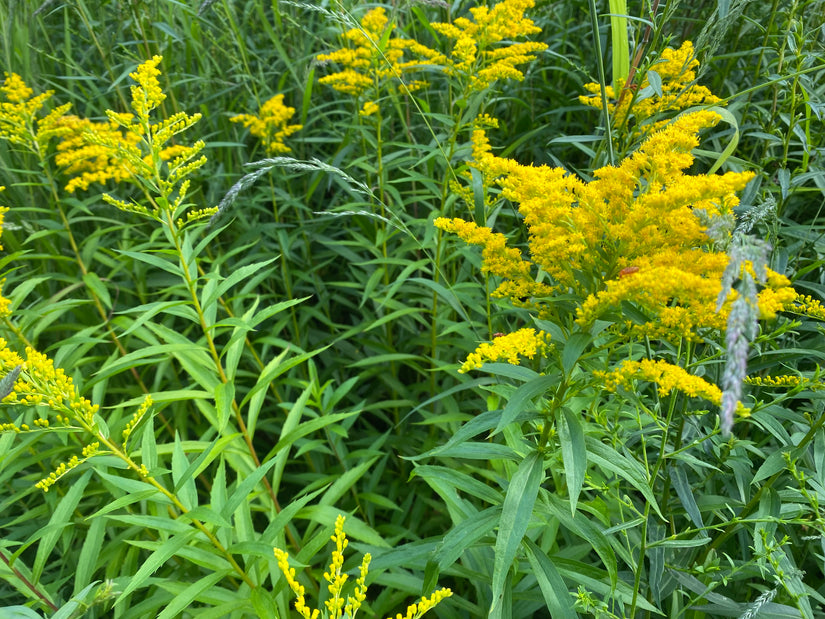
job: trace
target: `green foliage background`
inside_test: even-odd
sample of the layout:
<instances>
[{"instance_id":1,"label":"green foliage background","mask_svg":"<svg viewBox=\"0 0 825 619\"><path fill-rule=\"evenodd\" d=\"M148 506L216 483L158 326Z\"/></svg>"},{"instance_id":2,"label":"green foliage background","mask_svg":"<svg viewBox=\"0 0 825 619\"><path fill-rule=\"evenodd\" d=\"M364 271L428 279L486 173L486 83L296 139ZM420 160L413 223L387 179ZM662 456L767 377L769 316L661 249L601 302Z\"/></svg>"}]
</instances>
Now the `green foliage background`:
<instances>
[{"instance_id":1,"label":"green foliage background","mask_svg":"<svg viewBox=\"0 0 825 619\"><path fill-rule=\"evenodd\" d=\"M524 324L526 313L489 298L494 284L479 272L479 252L442 238L431 222L437 216L473 216L448 187L471 153L466 123L482 108L502 122L493 139L498 154L526 163L560 165L586 178L609 158L600 114L578 102L585 83L599 80L594 33L610 58L608 5L597 5L595 34L588 1L539 1L529 12L549 49L527 66L524 82L500 82L479 100L461 101L445 89L420 92L418 102L386 97L379 136L351 99L317 83L328 70L314 58L339 46L342 15L362 16L361 4L266 1L57 0L8 0L0 6L0 56L4 70L17 73L38 92L51 89L79 115L100 120L106 109L128 110L130 71L155 54L162 54L163 117L182 111L204 115L192 132L207 142L208 164L196 175L188 199L200 208L217 205L247 173L263 170L182 253L202 268L196 289L228 375L224 381L206 354L206 336L189 308L191 296L162 230L102 202L100 187L56 198L41 162L0 140L5 217L2 264L14 313L2 334L16 351L30 342L68 372L83 395L98 405L112 436L118 436L147 392L154 394L153 414L132 433L130 452L192 511L186 517L114 457L94 457L43 494L33 484L80 449L76 436L57 432L0 435L0 602L14 617L290 617L290 595L272 552L273 545L288 550L311 599L325 599L324 560L336 515L345 512L353 553L344 567L355 573L363 551L373 554L365 616L388 616L440 585L455 593L432 612L441 617L571 617L764 617L825 617L825 521L819 504L825 497L825 417L819 377L824 335L818 322L783 316L764 328L751 353L749 373L802 375L807 386L785 390L752 387L748 397L762 408L727 440L716 432L716 411L686 417L677 430L653 432L638 419L667 409L650 385L625 400L585 389L553 423L557 449L544 454L522 448L544 399L516 389L529 381L524 368L498 364L467 376L455 370L478 343ZM754 233L772 244L770 267L790 277L799 292L823 299L825 6L820 0L640 3L628 2L630 47L646 38L649 64L660 50L692 39L702 63L699 82L727 101L741 137L728 166L757 172L741 201L766 212ZM292 162L272 160L231 116L252 112L280 92L304 128L290 139ZM430 22L465 14L472 2L394 4L387 10L407 37L431 40ZM484 219L524 242L517 212L500 202ZM715 382L724 366L723 350L694 351L695 370ZM582 371L603 367L602 358L582 356L577 341L557 343ZM730 137L720 133L700 147L697 169L706 170ZM572 515L568 487L571 462L581 463L582 493ZM243 569L242 578L193 521L201 522ZM32 411L4 406L2 422L28 420ZM242 408L248 444L230 406L233 398ZM494 434L506 406L516 422ZM640 508L654 497L663 513L661 519Z\"/></svg>"}]
</instances>

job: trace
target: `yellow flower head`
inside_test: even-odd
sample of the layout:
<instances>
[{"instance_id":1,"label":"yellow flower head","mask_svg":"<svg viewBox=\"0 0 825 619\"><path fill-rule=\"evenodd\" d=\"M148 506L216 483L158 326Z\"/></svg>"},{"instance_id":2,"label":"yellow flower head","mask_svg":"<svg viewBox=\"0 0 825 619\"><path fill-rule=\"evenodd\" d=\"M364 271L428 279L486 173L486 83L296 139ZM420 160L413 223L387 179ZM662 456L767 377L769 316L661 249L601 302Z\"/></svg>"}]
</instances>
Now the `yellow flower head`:
<instances>
[{"instance_id":1,"label":"yellow flower head","mask_svg":"<svg viewBox=\"0 0 825 619\"><path fill-rule=\"evenodd\" d=\"M156 108L165 100L166 96L162 91L157 78L161 73L157 67L162 60L162 56L157 55L140 65L135 72L128 74L138 84L131 87L132 101L131 105L141 123L148 124L149 113Z\"/></svg>"},{"instance_id":2,"label":"yellow flower head","mask_svg":"<svg viewBox=\"0 0 825 619\"><path fill-rule=\"evenodd\" d=\"M547 349L547 343L550 337L547 333L530 328L524 328L512 333L498 336L492 343L483 343L472 353L468 357L459 370L462 374L474 369L481 368L485 362L505 361L510 364L517 365L521 356L533 359L536 355L543 356Z\"/></svg>"},{"instance_id":3,"label":"yellow flower head","mask_svg":"<svg viewBox=\"0 0 825 619\"><path fill-rule=\"evenodd\" d=\"M643 137L660 128L666 123L666 118L654 123L645 123L646 120L663 114L676 112L698 105L716 104L722 101L705 87L694 83L699 62L695 59L693 46L690 41L685 41L677 51L669 48L663 51L659 59L649 69L639 89L623 88L624 84L620 84L619 92L608 86L606 90L607 97L618 101L608 105L616 126L624 126L632 116L634 122L630 135L635 138ZM592 94L578 98L583 104L601 109L602 105L600 84L590 83L583 87ZM651 75L655 71L661 83L660 93L651 87Z\"/></svg>"},{"instance_id":4,"label":"yellow flower head","mask_svg":"<svg viewBox=\"0 0 825 619\"><path fill-rule=\"evenodd\" d=\"M295 108L287 106L283 103L284 95L278 94L271 98L261 106L258 115L243 114L232 117L229 121L242 123L244 127L247 127L252 135L261 139L268 154L288 153L292 150L284 144L284 140L301 129L302 125L287 125L295 112Z\"/></svg>"},{"instance_id":5,"label":"yellow flower head","mask_svg":"<svg viewBox=\"0 0 825 619\"><path fill-rule=\"evenodd\" d=\"M595 171L593 179L587 183L559 168L525 166L493 155L484 132L477 129L473 135L474 160L469 165L479 170L485 182L499 185L503 197L517 204L528 231L529 260L517 248L509 247L505 236L461 219L436 219L435 225L483 248L483 270L504 279L495 294L511 298L514 304L537 309L541 318L550 307L540 300L557 290L573 292L582 299L576 320L585 327L610 309L629 301L645 310L652 318L647 324L617 325L631 334L662 339L702 339L707 330L724 331L731 305L728 301L718 313L715 306L729 256L714 249L695 210L702 209L710 216L730 214L738 202L735 192L742 190L753 176L750 172L692 176L683 173L693 162L692 149L699 145L698 132L719 122L719 115L708 110L685 114L648 138L639 149L616 166L608 166ZM796 297L787 280L771 272L759 297L761 315L767 318L792 305ZM550 274L549 281L534 274Z\"/></svg>"},{"instance_id":6,"label":"yellow flower head","mask_svg":"<svg viewBox=\"0 0 825 619\"><path fill-rule=\"evenodd\" d=\"M44 158L47 141L60 132L55 130L55 125L63 114L70 108L70 104L60 106L42 118L38 119L38 114L52 96L54 91L47 91L35 96L33 89L27 86L21 77L14 73L6 73L4 82L0 89L4 100L0 101L0 138L21 146Z\"/></svg>"},{"instance_id":7,"label":"yellow flower head","mask_svg":"<svg viewBox=\"0 0 825 619\"><path fill-rule=\"evenodd\" d=\"M450 23L431 23L435 31L454 41L452 50L444 67L445 72L465 83L470 91L481 91L497 80L508 79L522 80L525 76L516 66L535 60L535 53L548 49L546 44L537 42L511 42L520 37L538 33L540 29L532 20L524 16L525 11L534 7L534 0L503 0L490 9L484 6L470 8L472 19L461 17Z\"/></svg>"},{"instance_id":8,"label":"yellow flower head","mask_svg":"<svg viewBox=\"0 0 825 619\"><path fill-rule=\"evenodd\" d=\"M341 70L320 79L320 83L329 85L340 92L358 96L368 91L376 98L381 84L390 79L399 80L399 91L406 94L427 85L424 81L407 79L408 74L420 70L426 66L444 64L445 57L416 41L391 36L396 24L391 23L383 7L375 7L362 17L360 27L351 29L343 35L347 46L327 54L321 54L316 58L322 62L332 62L341 66ZM407 55L413 56L408 60L404 60Z\"/></svg>"}]
</instances>

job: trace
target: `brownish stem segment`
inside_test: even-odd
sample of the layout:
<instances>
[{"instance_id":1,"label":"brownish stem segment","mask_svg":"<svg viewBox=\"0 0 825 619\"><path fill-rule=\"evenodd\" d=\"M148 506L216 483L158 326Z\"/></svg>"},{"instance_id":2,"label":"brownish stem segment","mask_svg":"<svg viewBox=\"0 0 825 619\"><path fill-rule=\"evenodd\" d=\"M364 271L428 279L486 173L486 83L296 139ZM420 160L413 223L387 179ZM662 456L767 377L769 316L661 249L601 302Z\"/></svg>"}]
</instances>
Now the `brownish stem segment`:
<instances>
[{"instance_id":1,"label":"brownish stem segment","mask_svg":"<svg viewBox=\"0 0 825 619\"><path fill-rule=\"evenodd\" d=\"M53 611L59 610L42 592L38 590L36 586L32 583L16 568L11 564L10 560L2 550L0 550L0 558L22 583L45 604Z\"/></svg>"}]
</instances>

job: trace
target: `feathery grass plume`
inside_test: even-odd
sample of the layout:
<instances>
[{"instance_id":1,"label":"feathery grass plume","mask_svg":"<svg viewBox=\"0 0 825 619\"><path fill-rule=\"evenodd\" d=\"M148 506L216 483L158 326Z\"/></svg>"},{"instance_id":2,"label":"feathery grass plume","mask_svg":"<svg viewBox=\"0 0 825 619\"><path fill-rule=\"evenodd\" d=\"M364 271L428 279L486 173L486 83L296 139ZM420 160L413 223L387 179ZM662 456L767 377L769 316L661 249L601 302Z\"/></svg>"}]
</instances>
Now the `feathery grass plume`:
<instances>
[{"instance_id":1,"label":"feathery grass plume","mask_svg":"<svg viewBox=\"0 0 825 619\"><path fill-rule=\"evenodd\" d=\"M334 532L330 539L335 543L328 569L322 577L327 581L330 597L325 601L326 611L323 616L327 619L354 619L361 606L366 599L368 569L371 558L369 553L365 554L359 568L359 576L356 580L352 595L343 596L343 589L349 575L342 573L344 558L343 553L349 543L343 529L345 517L339 514L335 522ZM273 548L279 568L283 574L288 585L296 596L295 609L303 619L317 619L322 612L318 609L310 609L307 605L305 597L305 588L297 581L295 569L288 566L288 553L278 548ZM424 596L416 603L410 605L405 615L397 614L396 618L407 619L417 619L452 594L451 589L441 588L428 597Z\"/></svg>"},{"instance_id":2,"label":"feathery grass plume","mask_svg":"<svg viewBox=\"0 0 825 619\"><path fill-rule=\"evenodd\" d=\"M524 79L524 73L516 67L536 59L535 54L547 49L547 44L539 42L512 42L517 38L538 33L542 30L524 15L525 11L534 7L534 0L503 0L491 8L482 6L469 8L472 18L458 17L450 23L431 23L432 29L453 41L453 46L447 58L444 70L450 76L458 79L465 92L477 92L485 89L497 80L510 79L520 81Z\"/></svg>"},{"instance_id":3,"label":"feathery grass plume","mask_svg":"<svg viewBox=\"0 0 825 619\"><path fill-rule=\"evenodd\" d=\"M658 60L654 62L648 70L639 88L631 87L620 80L617 88L606 86L606 94L614 102L607 105L616 127L626 127L632 140L640 139L659 129L667 123L668 119L655 120L662 114L677 112L694 106L720 103L721 99L712 94L706 87L695 84L698 61L694 57L693 44L686 40L678 50L665 49ZM602 110L601 87L598 83L588 83L583 87L592 94L579 96L579 100L586 105ZM656 122L647 122L650 118Z\"/></svg>"},{"instance_id":4,"label":"feathery grass plume","mask_svg":"<svg viewBox=\"0 0 825 619\"><path fill-rule=\"evenodd\" d=\"M413 40L391 36L396 25L390 21L383 7L375 7L363 16L358 27L352 28L342 34L347 46L326 54L317 55L317 60L321 62L331 62L341 66L341 70L321 78L319 83L328 85L340 92L359 97L363 95L375 105L381 89L388 80L399 80L397 87L400 92L406 94L427 86L427 82L419 79L406 79L411 73L418 72L431 65L442 65L447 61L443 55ZM413 59L405 60L407 54Z\"/></svg>"},{"instance_id":5,"label":"feathery grass plume","mask_svg":"<svg viewBox=\"0 0 825 619\"><path fill-rule=\"evenodd\" d=\"M233 204L242 192L253 186L256 181L274 168L282 167L297 171L322 171L344 181L343 186L351 193L372 196L372 192L366 184L352 177L339 168L314 158L307 160L300 160L290 157L274 157L244 164L245 168L258 168L246 174L231 187L219 204L210 221L210 225L214 224L223 212Z\"/></svg>"},{"instance_id":6,"label":"feathery grass plume","mask_svg":"<svg viewBox=\"0 0 825 619\"><path fill-rule=\"evenodd\" d=\"M766 283L768 276L766 265L770 248L768 244L756 238L740 234L735 236L729 251L730 260L722 276L721 289L717 299L717 311L721 309L727 298L733 298L727 319L727 327L725 337L727 356L722 378L723 390L720 415L723 435L728 436L732 430L734 413L741 398L743 382L747 374L747 363L749 347L758 334L758 321L760 317L759 294L756 285ZM734 291L735 279L739 279L738 285Z\"/></svg>"},{"instance_id":7,"label":"feathery grass plume","mask_svg":"<svg viewBox=\"0 0 825 619\"><path fill-rule=\"evenodd\" d=\"M747 607L744 613L737 619L756 619L760 613L760 609L771 602L778 592L778 588L774 588L765 591L752 603Z\"/></svg>"},{"instance_id":8,"label":"feathery grass plume","mask_svg":"<svg viewBox=\"0 0 825 619\"><path fill-rule=\"evenodd\" d=\"M291 152L291 148L284 144L284 140L294 133L302 129L302 125L291 125L287 124L295 113L295 108L287 106L283 103L284 95L278 94L271 98L263 104L257 115L241 114L231 117L229 121L241 123L250 130L250 134L261 139L268 154L282 154Z\"/></svg>"}]
</instances>

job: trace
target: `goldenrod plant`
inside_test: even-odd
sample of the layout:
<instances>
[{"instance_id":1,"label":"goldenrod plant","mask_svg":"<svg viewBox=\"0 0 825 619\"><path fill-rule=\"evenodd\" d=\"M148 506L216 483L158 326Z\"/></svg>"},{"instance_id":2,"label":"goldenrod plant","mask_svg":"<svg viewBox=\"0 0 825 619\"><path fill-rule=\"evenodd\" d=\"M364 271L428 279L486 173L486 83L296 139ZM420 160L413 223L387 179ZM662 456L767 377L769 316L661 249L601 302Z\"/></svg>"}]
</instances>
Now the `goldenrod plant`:
<instances>
[{"instance_id":1,"label":"goldenrod plant","mask_svg":"<svg viewBox=\"0 0 825 619\"><path fill-rule=\"evenodd\" d=\"M296 569L289 566L289 558L287 552L278 548L273 549L278 561L278 565L289 587L296 597L295 610L305 619L317 619L321 617L328 619L353 619L366 601L367 587L366 582L372 555L365 553L359 568L359 574L351 595L343 597L342 593L349 575L342 572L344 561L344 551L348 545L348 540L344 531L345 516L338 515L335 522L334 534L330 538L335 544L328 570L322 575L328 584L329 597L324 603L324 613L319 609L310 610L306 603L305 589L296 579ZM429 596L422 597L419 601L408 606L404 614L399 613L387 619L418 619L445 599L452 595L451 589L441 587Z\"/></svg>"},{"instance_id":2,"label":"goldenrod plant","mask_svg":"<svg viewBox=\"0 0 825 619\"><path fill-rule=\"evenodd\" d=\"M696 2L473 0L363 3L340 1L12 2L0 2L0 217L0 616L243 619L554 617L816 617L823 613L821 548L825 439L823 392L822 164L825 52L820 29L824 0Z\"/></svg>"}]
</instances>

